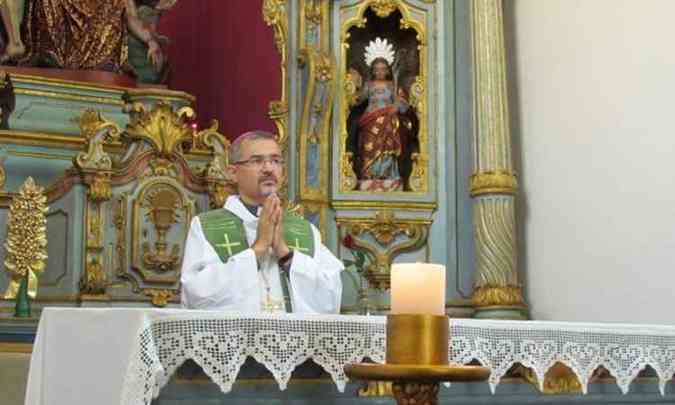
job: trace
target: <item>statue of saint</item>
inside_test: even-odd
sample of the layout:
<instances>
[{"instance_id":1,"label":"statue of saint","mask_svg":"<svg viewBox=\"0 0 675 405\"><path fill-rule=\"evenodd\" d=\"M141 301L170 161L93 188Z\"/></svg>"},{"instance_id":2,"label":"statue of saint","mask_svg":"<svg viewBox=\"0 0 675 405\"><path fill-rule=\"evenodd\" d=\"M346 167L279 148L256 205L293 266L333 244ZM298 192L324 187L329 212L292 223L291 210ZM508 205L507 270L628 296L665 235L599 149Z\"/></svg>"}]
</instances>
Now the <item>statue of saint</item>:
<instances>
[{"instance_id":1,"label":"statue of saint","mask_svg":"<svg viewBox=\"0 0 675 405\"><path fill-rule=\"evenodd\" d=\"M4 51L0 57L0 64L10 60L15 60L21 57L25 54L25 47L21 37L20 29L24 14L24 0L6 0L0 2L0 14L6 33L7 41L4 45Z\"/></svg>"},{"instance_id":2,"label":"statue of saint","mask_svg":"<svg viewBox=\"0 0 675 405\"><path fill-rule=\"evenodd\" d=\"M348 119L348 129L347 150L354 154L354 171L358 180L357 189L361 191L404 191L410 171L410 155L415 147L418 122L416 115L407 100L407 91L400 83L398 76L392 70L392 65L396 65L394 47L386 40L378 37L367 46L364 57L369 70L367 79L364 84L362 77L355 68L350 69L350 76L357 90Z\"/></svg>"},{"instance_id":3,"label":"statue of saint","mask_svg":"<svg viewBox=\"0 0 675 405\"><path fill-rule=\"evenodd\" d=\"M159 35L155 29L158 17L162 12L171 8L178 0L30 0L24 9L24 0L6 0L0 3L0 12L8 39L1 61L14 60L20 65L38 66L77 70L96 70L123 73L135 71L135 66L129 65L129 44L132 40L136 57L140 46L144 53L144 58L134 57L141 71L149 66L156 72L161 72L165 65L165 60L160 43L166 42L166 38ZM138 9L151 9L157 12L155 16L144 19ZM23 32L19 31L23 20Z\"/></svg>"}]
</instances>

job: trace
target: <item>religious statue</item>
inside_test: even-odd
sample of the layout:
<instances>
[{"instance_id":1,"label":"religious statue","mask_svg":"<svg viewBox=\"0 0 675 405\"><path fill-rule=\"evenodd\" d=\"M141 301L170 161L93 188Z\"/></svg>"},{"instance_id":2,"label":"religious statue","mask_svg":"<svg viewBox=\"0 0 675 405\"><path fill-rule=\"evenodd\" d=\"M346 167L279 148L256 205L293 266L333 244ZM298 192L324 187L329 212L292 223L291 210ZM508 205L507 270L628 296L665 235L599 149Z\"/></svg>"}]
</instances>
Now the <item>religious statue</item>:
<instances>
[{"instance_id":1,"label":"religious statue","mask_svg":"<svg viewBox=\"0 0 675 405\"><path fill-rule=\"evenodd\" d=\"M354 171L358 180L357 189L361 191L403 191L407 189L407 182L411 169L411 153L416 152L418 147L418 119L414 110L408 102L410 78L402 75L406 70L404 65L410 64L410 56L404 48L396 52L392 44L386 39L377 37L365 47L364 58L368 71L365 81L355 67L350 68L349 77L353 82L356 89L356 95L351 101L352 105L347 123L348 135L346 149L354 155Z\"/></svg>"},{"instance_id":2,"label":"religious statue","mask_svg":"<svg viewBox=\"0 0 675 405\"><path fill-rule=\"evenodd\" d=\"M174 5L177 0L31 0L24 6L24 0L6 0L0 3L0 9L7 39L4 52L0 58L0 62L13 61L20 65L80 70L99 70L117 73L138 72L139 81L158 82L166 68L165 58L160 45L168 40L157 33L156 27L159 16Z\"/></svg>"},{"instance_id":3,"label":"religious statue","mask_svg":"<svg viewBox=\"0 0 675 405\"><path fill-rule=\"evenodd\" d=\"M9 60L14 60L25 55L25 46L21 38L20 29L24 14L24 0L5 0L0 2L0 14L5 29L6 39L4 46L4 51L0 57L0 63L4 63Z\"/></svg>"}]
</instances>

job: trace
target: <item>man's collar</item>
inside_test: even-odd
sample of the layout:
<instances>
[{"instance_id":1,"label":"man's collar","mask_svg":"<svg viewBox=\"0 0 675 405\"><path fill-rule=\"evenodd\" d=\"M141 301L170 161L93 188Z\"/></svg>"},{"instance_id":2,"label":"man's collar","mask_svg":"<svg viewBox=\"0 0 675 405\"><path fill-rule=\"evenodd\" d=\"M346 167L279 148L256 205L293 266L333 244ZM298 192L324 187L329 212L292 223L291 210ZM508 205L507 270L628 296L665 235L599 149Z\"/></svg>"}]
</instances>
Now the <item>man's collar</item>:
<instances>
[{"instance_id":1,"label":"man's collar","mask_svg":"<svg viewBox=\"0 0 675 405\"><path fill-rule=\"evenodd\" d=\"M249 211L246 207L243 202L238 195L232 195L227 198L224 209L225 208L239 217L246 222L257 221L258 218Z\"/></svg>"}]
</instances>

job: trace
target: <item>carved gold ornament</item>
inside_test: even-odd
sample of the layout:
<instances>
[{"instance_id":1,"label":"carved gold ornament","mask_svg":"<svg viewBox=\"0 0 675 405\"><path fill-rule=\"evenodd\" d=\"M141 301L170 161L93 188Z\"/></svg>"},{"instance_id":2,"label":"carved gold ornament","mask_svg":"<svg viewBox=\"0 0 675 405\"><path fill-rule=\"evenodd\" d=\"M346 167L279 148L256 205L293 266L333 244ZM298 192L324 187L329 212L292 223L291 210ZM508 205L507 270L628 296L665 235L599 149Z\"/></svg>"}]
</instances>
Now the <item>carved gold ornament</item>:
<instances>
[{"instance_id":1,"label":"carved gold ornament","mask_svg":"<svg viewBox=\"0 0 675 405\"><path fill-rule=\"evenodd\" d=\"M388 289L390 285L390 266L394 259L401 253L419 250L426 244L431 220L421 219L396 218L392 211L385 210L376 213L376 218L340 218L336 219L338 226L344 229L344 234L352 236L353 249L359 250L367 254L371 262L365 267L363 276L368 280L373 287L384 290ZM369 243L365 238L369 233L378 244ZM400 236L404 237L397 241Z\"/></svg>"},{"instance_id":2,"label":"carved gold ornament","mask_svg":"<svg viewBox=\"0 0 675 405\"><path fill-rule=\"evenodd\" d=\"M307 0L304 7L304 15L307 20L311 23L315 25L320 25L322 16L321 11L321 4L319 3L323 0Z\"/></svg>"},{"instance_id":3,"label":"carved gold ornament","mask_svg":"<svg viewBox=\"0 0 675 405\"><path fill-rule=\"evenodd\" d=\"M6 173L5 169L3 165L3 160L0 160L0 191L3 187L4 188L6 181Z\"/></svg>"},{"instance_id":4,"label":"carved gold ornament","mask_svg":"<svg viewBox=\"0 0 675 405\"><path fill-rule=\"evenodd\" d=\"M186 123L185 118L190 118L194 116L193 110L188 107L184 107L175 112L171 105L163 101L158 101L149 112L143 103L136 102L127 107L131 120L127 126L124 134L126 139L137 140L143 140L151 144L160 156L167 157L174 153L179 145L185 141L192 141L193 131L191 127Z\"/></svg>"},{"instance_id":5,"label":"carved gold ornament","mask_svg":"<svg viewBox=\"0 0 675 405\"><path fill-rule=\"evenodd\" d=\"M486 172L472 175L470 179L470 193L472 197L488 194L507 194L512 195L516 194L518 187L518 182L516 176L510 172Z\"/></svg>"},{"instance_id":6,"label":"carved gold ornament","mask_svg":"<svg viewBox=\"0 0 675 405\"><path fill-rule=\"evenodd\" d=\"M180 259L180 248L176 243L169 252L166 237L168 231L179 219L179 215L178 210L181 198L176 191L170 188L158 186L147 193L142 204L148 211L147 215L150 221L154 226L157 234L157 238L155 242L155 252L151 249L149 243L145 242L143 246L143 262L148 269L152 269L159 272L165 272L174 270Z\"/></svg>"},{"instance_id":7,"label":"carved gold ornament","mask_svg":"<svg viewBox=\"0 0 675 405\"><path fill-rule=\"evenodd\" d=\"M358 394L359 397L393 397L392 382L382 381L367 381L366 387L359 389Z\"/></svg>"},{"instance_id":8,"label":"carved gold ornament","mask_svg":"<svg viewBox=\"0 0 675 405\"><path fill-rule=\"evenodd\" d=\"M390 244L398 234L403 234L410 235L412 232L412 224L398 224L394 221L395 217L392 211L381 211L376 214L375 221L372 223L354 224L351 229L353 234L359 235L367 232L372 234L381 245L386 246Z\"/></svg>"},{"instance_id":9,"label":"carved gold ornament","mask_svg":"<svg viewBox=\"0 0 675 405\"><path fill-rule=\"evenodd\" d=\"M287 55L288 21L286 9L287 4L286 0L263 0L262 11L264 22L273 28L275 42L277 49L281 56L280 66L281 72L281 96L279 100L270 101L268 114L274 122L277 128L278 136L278 141L283 151L287 151L288 135L287 129L288 121L287 67ZM286 189L286 184L281 186Z\"/></svg>"},{"instance_id":10,"label":"carved gold ornament","mask_svg":"<svg viewBox=\"0 0 675 405\"><path fill-rule=\"evenodd\" d=\"M37 276L45 270L47 255L46 214L48 209L44 189L36 184L32 177L28 177L17 194L13 198L9 209L7 238L4 245L6 252L4 266L10 277L10 282L4 297L11 300L16 297L21 281L24 277L28 277L28 294L31 298L35 298L37 294Z\"/></svg>"},{"instance_id":11,"label":"carved gold ornament","mask_svg":"<svg viewBox=\"0 0 675 405\"><path fill-rule=\"evenodd\" d=\"M342 188L344 190L353 190L357 186L358 180L353 168L353 152L347 152L343 154L340 163L341 168Z\"/></svg>"},{"instance_id":12,"label":"carved gold ornament","mask_svg":"<svg viewBox=\"0 0 675 405\"><path fill-rule=\"evenodd\" d=\"M492 287L489 286L485 287L479 287L474 289L471 299L473 305L477 307L500 306L515 306L524 305L524 301L521 287L509 286L502 286Z\"/></svg>"},{"instance_id":13,"label":"carved gold ornament","mask_svg":"<svg viewBox=\"0 0 675 405\"><path fill-rule=\"evenodd\" d=\"M172 290L164 289L145 289L144 292L146 295L150 296L152 300L152 304L159 307L163 307L167 305L168 301L172 300L176 296L176 292Z\"/></svg>"},{"instance_id":14,"label":"carved gold ornament","mask_svg":"<svg viewBox=\"0 0 675 405\"><path fill-rule=\"evenodd\" d=\"M103 149L104 144L120 138L121 128L114 122L107 120L98 112L92 109L88 109L79 117L74 120L79 123L81 134L86 140L87 144L87 151L78 153L74 159L73 163L77 168L87 170L111 170L112 166L112 161L110 157Z\"/></svg>"},{"instance_id":15,"label":"carved gold ornament","mask_svg":"<svg viewBox=\"0 0 675 405\"><path fill-rule=\"evenodd\" d=\"M97 256L93 256L86 266L84 275L80 281L80 293L85 296L101 296L105 294L105 291L108 285L108 278L98 257Z\"/></svg>"},{"instance_id":16,"label":"carved gold ornament","mask_svg":"<svg viewBox=\"0 0 675 405\"><path fill-rule=\"evenodd\" d=\"M394 0L374 0L369 3L370 8L374 10L377 16L381 18L385 18L389 16L393 11L397 9L397 2Z\"/></svg>"},{"instance_id":17,"label":"carved gold ornament","mask_svg":"<svg viewBox=\"0 0 675 405\"><path fill-rule=\"evenodd\" d=\"M95 202L99 202L108 200L111 198L112 194L110 179L109 175L104 173L97 173L89 185L88 196L91 201Z\"/></svg>"}]
</instances>

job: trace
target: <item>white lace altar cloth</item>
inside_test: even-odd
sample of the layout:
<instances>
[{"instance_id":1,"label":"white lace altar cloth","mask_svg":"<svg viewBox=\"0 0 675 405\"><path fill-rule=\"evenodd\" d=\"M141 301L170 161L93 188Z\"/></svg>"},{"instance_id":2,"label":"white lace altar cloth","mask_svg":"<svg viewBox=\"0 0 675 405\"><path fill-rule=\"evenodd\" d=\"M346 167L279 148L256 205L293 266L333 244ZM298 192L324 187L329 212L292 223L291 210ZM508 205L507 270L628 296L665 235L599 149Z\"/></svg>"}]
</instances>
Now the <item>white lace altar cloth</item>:
<instances>
[{"instance_id":1,"label":"white lace altar cloth","mask_svg":"<svg viewBox=\"0 0 675 405\"><path fill-rule=\"evenodd\" d=\"M228 314L207 312L169 311L147 311L147 321L138 336L137 345L132 352L123 386L122 404L149 404L179 366L187 359L193 359L225 393L229 392L246 357L251 356L271 372L283 391L295 367L309 359L323 367L342 392L348 380L343 371L343 365L360 361L367 357L377 362L384 362L386 317L374 316L299 315L292 314L272 315ZM585 393L593 370L602 365L614 376L621 391L627 393L632 380L648 365L656 371L662 395L666 384L675 372L675 327L659 326L595 324L524 321L503 321L451 319L450 361L466 364L475 359L492 371L488 382L493 392L506 372L516 363L532 368L541 382L547 370L556 362L564 363L579 377Z\"/></svg>"}]
</instances>

